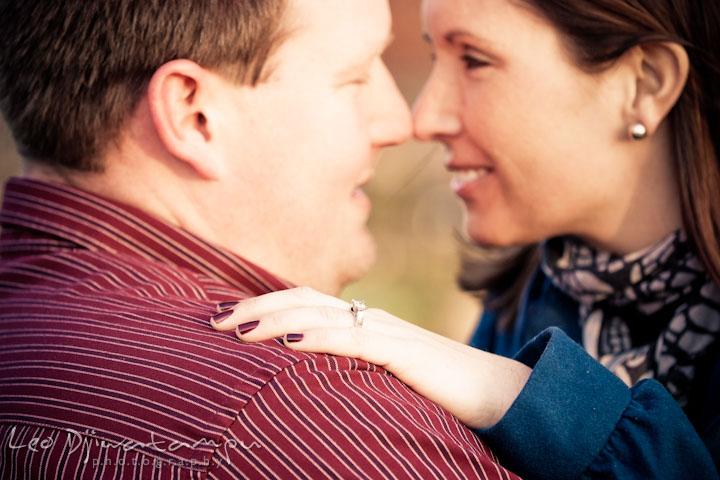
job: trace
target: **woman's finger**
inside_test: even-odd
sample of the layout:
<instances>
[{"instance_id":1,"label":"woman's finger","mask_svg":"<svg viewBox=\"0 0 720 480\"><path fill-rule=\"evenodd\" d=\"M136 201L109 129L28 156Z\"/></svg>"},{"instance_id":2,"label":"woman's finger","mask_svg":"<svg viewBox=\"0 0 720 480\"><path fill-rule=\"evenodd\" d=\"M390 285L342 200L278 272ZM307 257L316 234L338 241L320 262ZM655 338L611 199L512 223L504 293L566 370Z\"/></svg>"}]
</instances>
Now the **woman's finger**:
<instances>
[{"instance_id":1,"label":"woman's finger","mask_svg":"<svg viewBox=\"0 0 720 480\"><path fill-rule=\"evenodd\" d=\"M404 338L411 334L416 336L435 335L430 332L414 327L379 309L369 309L364 312L364 320L362 328L355 325L355 318L349 308L324 307L315 307L296 308L273 312L259 319L240 324L236 327L236 335L242 340L248 342L255 342L283 336L288 333L303 333L311 329L334 328L344 328L350 330L361 329L365 332L371 331L375 335ZM339 350L339 355L349 356L344 350Z\"/></svg>"},{"instance_id":2,"label":"woman's finger","mask_svg":"<svg viewBox=\"0 0 720 480\"><path fill-rule=\"evenodd\" d=\"M403 358L405 354L405 344L396 337L380 334L369 329L354 327L347 328L335 327L310 329L300 333L289 333L284 336L284 342L286 346L294 350L328 354L356 358L384 367L388 367L392 358Z\"/></svg>"},{"instance_id":3,"label":"woman's finger","mask_svg":"<svg viewBox=\"0 0 720 480\"><path fill-rule=\"evenodd\" d=\"M287 333L300 333L311 329L344 327L351 328L354 324L354 318L349 309L340 309L333 307L322 306L318 307L305 307L276 311L245 323L237 324L236 333L241 340L248 342L255 342L283 336Z\"/></svg>"},{"instance_id":4,"label":"woman's finger","mask_svg":"<svg viewBox=\"0 0 720 480\"><path fill-rule=\"evenodd\" d=\"M320 293L308 287L299 287L292 289L274 292L240 301L233 309L218 313L211 318L211 325L217 330L229 330L246 323L254 321L272 312L303 307L324 306L349 309L349 304L340 299Z\"/></svg>"}]
</instances>

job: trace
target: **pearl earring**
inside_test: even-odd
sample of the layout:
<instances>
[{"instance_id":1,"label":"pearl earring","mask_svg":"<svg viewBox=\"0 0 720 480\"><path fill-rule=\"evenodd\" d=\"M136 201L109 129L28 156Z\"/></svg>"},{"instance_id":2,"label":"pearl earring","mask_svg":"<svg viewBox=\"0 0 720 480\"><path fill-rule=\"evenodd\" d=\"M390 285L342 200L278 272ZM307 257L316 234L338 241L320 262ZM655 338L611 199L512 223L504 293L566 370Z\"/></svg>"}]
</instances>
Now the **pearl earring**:
<instances>
[{"instance_id":1,"label":"pearl earring","mask_svg":"<svg viewBox=\"0 0 720 480\"><path fill-rule=\"evenodd\" d=\"M632 125L630 129L630 134L633 139L637 140L641 140L646 138L648 133L646 126L642 123L639 122Z\"/></svg>"}]
</instances>

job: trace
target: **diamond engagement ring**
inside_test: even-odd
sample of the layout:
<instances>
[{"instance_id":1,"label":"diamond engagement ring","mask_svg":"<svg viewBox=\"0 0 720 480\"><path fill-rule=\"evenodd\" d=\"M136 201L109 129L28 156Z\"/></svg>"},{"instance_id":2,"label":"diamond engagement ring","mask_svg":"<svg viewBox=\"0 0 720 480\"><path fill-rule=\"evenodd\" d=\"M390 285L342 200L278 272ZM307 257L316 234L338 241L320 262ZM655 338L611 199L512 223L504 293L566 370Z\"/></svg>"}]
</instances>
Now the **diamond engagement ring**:
<instances>
[{"instance_id":1,"label":"diamond engagement ring","mask_svg":"<svg viewBox=\"0 0 720 480\"><path fill-rule=\"evenodd\" d=\"M362 327L364 320L364 313L367 307L364 301L352 299L351 303L352 303L350 310L354 318L354 327Z\"/></svg>"}]
</instances>

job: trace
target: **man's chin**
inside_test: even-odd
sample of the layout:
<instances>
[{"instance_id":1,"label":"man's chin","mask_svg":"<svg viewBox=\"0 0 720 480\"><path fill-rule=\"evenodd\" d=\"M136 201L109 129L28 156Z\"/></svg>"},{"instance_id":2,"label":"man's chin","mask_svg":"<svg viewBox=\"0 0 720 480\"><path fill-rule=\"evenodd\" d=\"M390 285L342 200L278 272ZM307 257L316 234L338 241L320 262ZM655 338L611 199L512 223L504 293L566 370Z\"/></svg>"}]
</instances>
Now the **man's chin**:
<instances>
[{"instance_id":1,"label":"man's chin","mask_svg":"<svg viewBox=\"0 0 720 480\"><path fill-rule=\"evenodd\" d=\"M377 256L377 248L376 243L372 235L366 230L361 234L363 238L356 237L358 242L343 252L344 257L338 272L338 292L350 284L359 280L367 274L376 262Z\"/></svg>"}]
</instances>

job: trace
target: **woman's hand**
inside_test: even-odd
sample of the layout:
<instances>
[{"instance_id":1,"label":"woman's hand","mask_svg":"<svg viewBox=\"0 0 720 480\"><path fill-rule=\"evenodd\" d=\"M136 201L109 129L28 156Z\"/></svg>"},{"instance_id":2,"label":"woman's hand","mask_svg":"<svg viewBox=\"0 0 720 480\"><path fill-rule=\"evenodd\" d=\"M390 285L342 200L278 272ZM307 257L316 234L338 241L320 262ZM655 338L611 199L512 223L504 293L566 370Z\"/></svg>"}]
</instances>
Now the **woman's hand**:
<instances>
[{"instance_id":1,"label":"woman's hand","mask_svg":"<svg viewBox=\"0 0 720 480\"><path fill-rule=\"evenodd\" d=\"M286 347L300 351L323 353L356 358L384 367L420 394L446 409L471 428L482 428L494 425L506 412L524 386L531 372L530 368L516 361L485 352L451 340L404 321L384 311L372 308L364 311L363 326L355 326L355 320L348 303L305 287L271 293L242 301L232 308L215 316L211 322L216 330L229 330L235 328L238 338L247 342L255 342L283 336Z\"/></svg>"}]
</instances>

